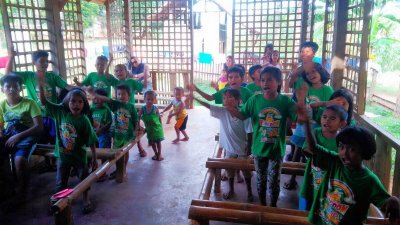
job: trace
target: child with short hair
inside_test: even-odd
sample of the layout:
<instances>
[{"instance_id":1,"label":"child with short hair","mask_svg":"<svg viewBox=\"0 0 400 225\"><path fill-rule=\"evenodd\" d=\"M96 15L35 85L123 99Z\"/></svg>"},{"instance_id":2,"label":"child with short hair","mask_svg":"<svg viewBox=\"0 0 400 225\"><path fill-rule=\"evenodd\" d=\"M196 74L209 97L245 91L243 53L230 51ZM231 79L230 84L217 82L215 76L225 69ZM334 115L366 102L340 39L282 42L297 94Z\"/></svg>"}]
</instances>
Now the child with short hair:
<instances>
[{"instance_id":1,"label":"child with short hair","mask_svg":"<svg viewBox=\"0 0 400 225\"><path fill-rule=\"evenodd\" d=\"M50 116L51 116L55 119L58 133L55 148L55 154L58 159L57 162L57 167L56 186L55 191L56 193L67 188L68 182L72 168L78 171L78 175L81 182L89 175L89 169L87 165L87 156L86 147L89 146L91 150L92 156L91 167L94 172L98 167L95 146L97 139L95 132L88 117L90 113L90 107L85 92L78 88L70 90L61 104L56 104L52 103L46 99L43 86L39 85L41 102L45 107ZM86 190L83 195L83 212L87 213L92 212L93 208L88 196L88 190Z\"/></svg>"},{"instance_id":2,"label":"child with short hair","mask_svg":"<svg viewBox=\"0 0 400 225\"><path fill-rule=\"evenodd\" d=\"M326 108L323 112L321 119L321 127L314 128L313 131L317 144L325 148L330 151L337 152L336 135L342 128L346 126L347 113L342 107L335 105L331 105ZM319 186L323 179L325 175L325 171L318 167L314 165L311 159L308 158L299 195L299 210L308 210L310 209L313 197L316 196L319 189ZM303 151L307 151L307 143L304 143L303 148L302 146ZM296 179L293 175L291 179Z\"/></svg>"},{"instance_id":3,"label":"child with short hair","mask_svg":"<svg viewBox=\"0 0 400 225\"><path fill-rule=\"evenodd\" d=\"M73 80L77 86L91 86L96 89L105 89L108 97L111 97L111 86L116 86L118 82L118 81L113 75L108 73L108 69L112 61L112 57L109 63L107 57L100 55L102 56L98 56L96 60L96 64L95 64L97 72L92 72L87 75L82 82L80 82L78 80L76 76Z\"/></svg>"},{"instance_id":4,"label":"child with short hair","mask_svg":"<svg viewBox=\"0 0 400 225\"><path fill-rule=\"evenodd\" d=\"M188 116L184 102L182 98L184 95L184 89L181 87L176 87L174 90L174 94L175 98L172 101L161 113L162 114L166 111L168 111L172 106L174 111L173 113L168 115L168 119L172 118L174 115L176 119L176 123L174 127L176 132L177 138L172 141L172 143L176 144L180 141L188 141L189 137L186 132L186 128L188 117ZM184 135L184 139L180 139L180 132Z\"/></svg>"},{"instance_id":5,"label":"child with short hair","mask_svg":"<svg viewBox=\"0 0 400 225\"><path fill-rule=\"evenodd\" d=\"M93 127L98 137L98 148L111 148L111 140L112 138L110 130L111 125L112 121L112 113L110 109L105 105L103 100L99 99L98 97L94 97L93 100L93 104L90 111L93 119ZM107 97L107 92L103 89L96 89L95 92L98 96L99 95Z\"/></svg>"},{"instance_id":6,"label":"child with short hair","mask_svg":"<svg viewBox=\"0 0 400 225\"><path fill-rule=\"evenodd\" d=\"M247 88L254 94L262 94L263 91L261 87L260 86L260 74L262 67L261 65L257 64L252 66L251 66L249 70L249 75L253 81L253 82L247 84L246 87Z\"/></svg>"},{"instance_id":7,"label":"child with short hair","mask_svg":"<svg viewBox=\"0 0 400 225\"><path fill-rule=\"evenodd\" d=\"M255 163L257 174L257 188L261 204L266 206L266 191L267 179L269 183L270 205L276 208L280 190L280 178L282 159L285 152L286 120L289 118L295 119L295 102L287 96L280 94L282 82L282 73L278 68L272 67L265 67L261 73L260 82L263 89L263 94L253 95L242 107L239 111L232 107L227 108L231 114L241 119L251 118L253 126L253 132L252 153L255 158Z\"/></svg>"},{"instance_id":8,"label":"child with short hair","mask_svg":"<svg viewBox=\"0 0 400 225\"><path fill-rule=\"evenodd\" d=\"M304 106L298 106L298 115L299 121L305 122L306 130L306 137L309 152L315 165L326 171L326 174L319 187L318 195L314 197L308 220L314 224L362 224L367 217L368 210L371 203L381 208L389 218L390 222L397 224L400 220L400 214L399 210L400 206L398 199L387 192L377 176L365 166L363 164L363 160L368 160L372 158L376 151L376 146L374 135L366 129L361 127L348 127L344 129L336 136L336 140L338 147L338 153L334 153L317 144L317 143L311 128L311 120Z\"/></svg>"},{"instance_id":9,"label":"child with short hair","mask_svg":"<svg viewBox=\"0 0 400 225\"><path fill-rule=\"evenodd\" d=\"M117 101L104 96L99 95L95 93L91 93L94 97L98 98L107 103L114 115L114 122L115 122L113 134L113 148L120 148L136 138L135 133L135 128L138 120L136 108L133 104L129 103L129 99L131 94L130 89L127 85L124 84L116 86L117 96L116 95ZM123 167L123 178L115 180L120 183L127 179L126 167L129 157L129 153L127 153L124 158L122 158L117 162L118 166ZM142 158L147 154L144 150L139 148L139 153ZM110 174L110 178L115 178L116 172Z\"/></svg>"},{"instance_id":10,"label":"child with short hair","mask_svg":"<svg viewBox=\"0 0 400 225\"><path fill-rule=\"evenodd\" d=\"M220 145L226 150L225 158L232 158L247 159L250 154L250 149L247 149L245 122L231 116L229 112L225 107L239 108L240 96L239 90L227 88L223 93L224 107L217 106L211 105L197 98L195 98L200 104L210 109L211 115L212 116L219 119L221 123L220 130ZM232 198L235 194L234 189L234 184L235 170L230 169L226 170L229 181L229 191L223 194L223 199L228 199ZM253 202L253 196L252 192L251 183L252 171L241 170L245 179L248 193L247 198L249 202Z\"/></svg>"},{"instance_id":11,"label":"child with short hair","mask_svg":"<svg viewBox=\"0 0 400 225\"><path fill-rule=\"evenodd\" d=\"M130 103L135 104L135 95L137 92L141 92L143 88L143 84L140 82L131 78L128 78L129 73L125 65L123 64L117 64L114 69L114 73L118 80L117 85L123 84L127 85L130 89L131 91L131 95L129 101Z\"/></svg>"},{"instance_id":12,"label":"child with short hair","mask_svg":"<svg viewBox=\"0 0 400 225\"><path fill-rule=\"evenodd\" d=\"M164 140L164 134L160 114L158 108L153 104L156 100L156 94L153 90L149 90L144 93L145 104L139 112L138 116L138 120L137 129L141 126L139 124L141 118L144 123L148 141L152 148L155 154L151 159L159 161L165 160L161 153L161 141Z\"/></svg>"},{"instance_id":13,"label":"child with short hair","mask_svg":"<svg viewBox=\"0 0 400 225\"><path fill-rule=\"evenodd\" d=\"M1 91L6 95L6 99L0 102L0 148L1 154L11 155L12 156L16 171L16 175L19 183L17 191L22 200L25 200L29 178L29 164L27 159L29 155L31 148L37 141L38 136L42 130L43 126L40 107L34 101L20 96L20 92L22 91L22 80L19 76L11 75L5 75L0 79L1 87Z\"/></svg>"},{"instance_id":14,"label":"child with short hair","mask_svg":"<svg viewBox=\"0 0 400 225\"><path fill-rule=\"evenodd\" d=\"M280 62L280 54L278 50L274 50L271 57L271 61L270 66L272 66L282 70L282 64Z\"/></svg>"}]
</instances>

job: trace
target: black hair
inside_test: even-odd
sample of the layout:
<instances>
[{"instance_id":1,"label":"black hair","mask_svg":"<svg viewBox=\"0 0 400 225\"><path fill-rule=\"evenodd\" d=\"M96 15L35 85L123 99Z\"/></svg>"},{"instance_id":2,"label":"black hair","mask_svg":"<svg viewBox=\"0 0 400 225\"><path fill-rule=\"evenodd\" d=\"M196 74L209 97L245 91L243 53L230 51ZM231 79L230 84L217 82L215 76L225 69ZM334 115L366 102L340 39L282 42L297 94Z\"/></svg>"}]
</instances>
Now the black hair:
<instances>
[{"instance_id":1,"label":"black hair","mask_svg":"<svg viewBox=\"0 0 400 225\"><path fill-rule=\"evenodd\" d=\"M147 96L152 95L156 98L157 95L155 91L151 90L147 90L144 94L144 98L145 100Z\"/></svg>"},{"instance_id":2,"label":"black hair","mask_svg":"<svg viewBox=\"0 0 400 225\"><path fill-rule=\"evenodd\" d=\"M100 60L102 60L106 62L108 62L108 58L106 56L102 55L100 57L99 55L96 59L96 62Z\"/></svg>"},{"instance_id":3,"label":"black hair","mask_svg":"<svg viewBox=\"0 0 400 225\"><path fill-rule=\"evenodd\" d=\"M238 66L236 63L235 65L230 68L229 69L227 72L228 77L230 73L238 73L242 79L244 76L245 72L243 68Z\"/></svg>"},{"instance_id":4,"label":"black hair","mask_svg":"<svg viewBox=\"0 0 400 225\"><path fill-rule=\"evenodd\" d=\"M274 48L274 47L272 43L268 43L268 45L267 43L264 49L264 55L265 53L267 50L267 49L271 49L273 52Z\"/></svg>"},{"instance_id":5,"label":"black hair","mask_svg":"<svg viewBox=\"0 0 400 225\"><path fill-rule=\"evenodd\" d=\"M280 52L278 50L274 50L272 54L276 53L278 53L278 61L280 58ZM272 55L271 56L271 61L272 59Z\"/></svg>"},{"instance_id":6,"label":"black hair","mask_svg":"<svg viewBox=\"0 0 400 225\"><path fill-rule=\"evenodd\" d=\"M18 83L21 87L23 83L23 82L22 78L14 74L8 74L4 76L3 76L0 81L1 86L3 87L5 83Z\"/></svg>"},{"instance_id":7,"label":"black hair","mask_svg":"<svg viewBox=\"0 0 400 225\"><path fill-rule=\"evenodd\" d=\"M97 88L96 90L95 88L95 93L102 96L106 96L107 98L108 94L106 90L101 88Z\"/></svg>"},{"instance_id":8,"label":"black hair","mask_svg":"<svg viewBox=\"0 0 400 225\"><path fill-rule=\"evenodd\" d=\"M327 106L324 111L327 110L331 110L337 113L340 119L340 121L346 121L348 116L347 112L341 107L337 105L329 105L331 106Z\"/></svg>"},{"instance_id":9,"label":"black hair","mask_svg":"<svg viewBox=\"0 0 400 225\"><path fill-rule=\"evenodd\" d=\"M116 85L116 90L125 90L128 94L130 97L131 93L131 89L125 84L121 84L117 86Z\"/></svg>"},{"instance_id":10,"label":"black hair","mask_svg":"<svg viewBox=\"0 0 400 225\"><path fill-rule=\"evenodd\" d=\"M177 86L179 87L175 87L174 90L184 91L184 88Z\"/></svg>"},{"instance_id":11,"label":"black hair","mask_svg":"<svg viewBox=\"0 0 400 225\"><path fill-rule=\"evenodd\" d=\"M345 98L349 105L349 107L347 111L347 119L346 121L347 125L350 125L352 120L353 107L354 107L353 101L353 97L351 93L347 90L343 88L334 91L329 100L332 100L336 98L341 97Z\"/></svg>"},{"instance_id":12,"label":"black hair","mask_svg":"<svg viewBox=\"0 0 400 225\"><path fill-rule=\"evenodd\" d=\"M251 66L249 70L249 74L253 81L254 80L254 76L253 78L255 71L257 71L257 70L262 68L262 66L258 64Z\"/></svg>"},{"instance_id":13,"label":"black hair","mask_svg":"<svg viewBox=\"0 0 400 225\"><path fill-rule=\"evenodd\" d=\"M313 53L316 53L318 51L319 47L317 43L310 41L305 41L307 42L303 42L300 47L300 49L306 48L308 47L312 49Z\"/></svg>"},{"instance_id":14,"label":"black hair","mask_svg":"<svg viewBox=\"0 0 400 225\"><path fill-rule=\"evenodd\" d=\"M330 75L328 71L325 68L324 69L322 65L318 63L314 63L314 67L315 71L319 73L320 75L320 79L323 84L325 84L329 81L330 77ZM310 86L312 86L312 85L311 81L307 78L307 72L303 71L302 76L305 82Z\"/></svg>"},{"instance_id":15,"label":"black hair","mask_svg":"<svg viewBox=\"0 0 400 225\"><path fill-rule=\"evenodd\" d=\"M233 97L237 100L241 101L240 100L240 91L232 88L228 88L223 91L223 95L227 94L227 93Z\"/></svg>"},{"instance_id":16,"label":"black hair","mask_svg":"<svg viewBox=\"0 0 400 225\"><path fill-rule=\"evenodd\" d=\"M359 152L361 155L363 159L368 160L372 158L376 152L376 144L374 136L370 131L362 127L358 127L354 126L356 127L347 127L345 128L337 135L336 140L337 143L341 142L341 143L354 146Z\"/></svg>"},{"instance_id":17,"label":"black hair","mask_svg":"<svg viewBox=\"0 0 400 225\"><path fill-rule=\"evenodd\" d=\"M264 75L268 74L272 75L273 78L277 80L277 81L281 83L278 87L277 92L280 93L282 84L282 73L280 69L275 67L268 67L270 66L266 67L262 70L260 77Z\"/></svg>"},{"instance_id":18,"label":"black hair","mask_svg":"<svg viewBox=\"0 0 400 225\"><path fill-rule=\"evenodd\" d=\"M89 117L89 119L91 119L89 102L88 101L86 94L83 89L79 88L72 88L63 99L62 104L64 108L65 111L70 112L69 103L74 96L78 96L82 98L84 105L83 109L82 110L82 114L88 115Z\"/></svg>"},{"instance_id":19,"label":"black hair","mask_svg":"<svg viewBox=\"0 0 400 225\"><path fill-rule=\"evenodd\" d=\"M34 52L33 51L31 58L32 56L32 60L34 64L38 59L39 59L43 57L47 58L49 57L49 53L46 51L42 50L38 50Z\"/></svg>"}]
</instances>

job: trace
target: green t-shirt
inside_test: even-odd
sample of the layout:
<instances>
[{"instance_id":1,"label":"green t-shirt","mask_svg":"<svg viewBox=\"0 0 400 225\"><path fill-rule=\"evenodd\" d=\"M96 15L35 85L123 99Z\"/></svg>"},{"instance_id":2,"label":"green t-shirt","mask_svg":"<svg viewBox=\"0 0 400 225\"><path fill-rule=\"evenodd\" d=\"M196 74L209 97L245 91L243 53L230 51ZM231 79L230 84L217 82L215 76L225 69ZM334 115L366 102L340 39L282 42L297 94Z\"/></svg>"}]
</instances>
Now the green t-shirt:
<instances>
[{"instance_id":1,"label":"green t-shirt","mask_svg":"<svg viewBox=\"0 0 400 225\"><path fill-rule=\"evenodd\" d=\"M307 162L302 184L300 189L299 196L306 198L308 201L312 202L313 198L317 193L320 185L325 175L325 171L320 168L312 163L312 159L308 159ZM333 152L337 152L337 147L336 138L327 138L323 136L322 130L321 126L313 130L316 141L317 144ZM307 149L307 142L304 142L303 149Z\"/></svg>"},{"instance_id":2,"label":"green t-shirt","mask_svg":"<svg viewBox=\"0 0 400 225\"><path fill-rule=\"evenodd\" d=\"M37 117L42 115L41 110L35 101L26 98L22 98L20 102L17 105L11 106L8 104L6 99L0 102L0 127L3 128L7 128L9 122L13 120L17 120L22 124L28 127L30 127L34 126L33 118Z\"/></svg>"},{"instance_id":3,"label":"green t-shirt","mask_svg":"<svg viewBox=\"0 0 400 225\"><path fill-rule=\"evenodd\" d=\"M105 126L112 123L112 121L111 110L106 106L101 107L103 108L96 108L94 105L93 107L92 105L91 110L93 121L93 126L94 128L98 128L100 125Z\"/></svg>"},{"instance_id":4,"label":"green t-shirt","mask_svg":"<svg viewBox=\"0 0 400 225\"><path fill-rule=\"evenodd\" d=\"M135 95L137 92L141 92L143 88L143 84L142 83L137 81L133 79L127 79L123 80L119 80L117 85L125 84L126 85L130 88L131 93L129 101L130 103L135 104Z\"/></svg>"},{"instance_id":5,"label":"green t-shirt","mask_svg":"<svg viewBox=\"0 0 400 225\"><path fill-rule=\"evenodd\" d=\"M288 97L280 94L273 100L268 100L264 98L263 94L258 94L252 96L241 108L241 112L245 118L251 118L253 126L253 133L252 154L259 157L268 157L272 159L277 159L282 158L285 153L286 145L286 122L288 117L295 121L296 116L295 111L295 102Z\"/></svg>"},{"instance_id":6,"label":"green t-shirt","mask_svg":"<svg viewBox=\"0 0 400 225\"><path fill-rule=\"evenodd\" d=\"M118 83L118 79L117 79L111 74L109 74L109 76L104 75L100 76L97 72L91 72L86 76L82 82L83 85L86 86L91 86L97 89L103 89L107 91L108 97L111 97L111 86L116 86Z\"/></svg>"},{"instance_id":7,"label":"green t-shirt","mask_svg":"<svg viewBox=\"0 0 400 225\"><path fill-rule=\"evenodd\" d=\"M317 151L313 156L314 164L327 172L321 184L318 194L315 198L311 209L309 212L309 221L315 224L345 224L360 225L366 219L370 203L380 207L390 196L377 176L367 168L365 167L358 171L353 171L343 165L337 154L327 150L320 146L317 146Z\"/></svg>"},{"instance_id":8,"label":"green t-shirt","mask_svg":"<svg viewBox=\"0 0 400 225\"><path fill-rule=\"evenodd\" d=\"M163 127L160 121L160 115L156 113L156 106L153 105L152 109L150 113L147 113L146 109L146 105L141 108L142 114L141 118L143 121L145 125L145 129L147 134L147 137L149 141L159 141L164 139Z\"/></svg>"},{"instance_id":9,"label":"green t-shirt","mask_svg":"<svg viewBox=\"0 0 400 225\"><path fill-rule=\"evenodd\" d=\"M240 87L240 96L243 104L244 103L253 95L253 94L250 90L245 87ZM225 86L223 89L218 91L212 95L216 104L223 104L223 92L230 87Z\"/></svg>"},{"instance_id":10,"label":"green t-shirt","mask_svg":"<svg viewBox=\"0 0 400 225\"><path fill-rule=\"evenodd\" d=\"M252 82L248 84L247 84L246 88L250 90L253 94L261 94L263 93L263 89L259 86L258 86L254 84L256 83Z\"/></svg>"},{"instance_id":11,"label":"green t-shirt","mask_svg":"<svg viewBox=\"0 0 400 225\"><path fill-rule=\"evenodd\" d=\"M45 75L45 83L43 87L44 89L46 99L54 103L58 102L57 101L57 96L56 87L63 89L68 85L66 81L64 80L58 75L52 72L46 72ZM37 102L40 107L41 105L39 98L39 87L37 83L37 81L36 72L28 71L24 71L26 72L15 72L15 74L21 77L26 88L27 92L28 98L32 99Z\"/></svg>"},{"instance_id":12,"label":"green t-shirt","mask_svg":"<svg viewBox=\"0 0 400 225\"><path fill-rule=\"evenodd\" d=\"M55 150L55 155L60 158L60 160L70 163L73 165L87 165L87 156L86 147L96 143L97 139L95 132L88 117L86 115L82 115L78 117L74 117L70 112L65 111L63 104L54 104L50 102L46 101L45 106L48 113L56 120L57 134Z\"/></svg>"},{"instance_id":13,"label":"green t-shirt","mask_svg":"<svg viewBox=\"0 0 400 225\"><path fill-rule=\"evenodd\" d=\"M309 88L306 98L306 103L309 104L320 101L328 101L332 94L334 92L332 87L327 85L323 85L320 89L316 89L311 86ZM319 108L313 111L313 120L318 124L322 123L321 122L321 117L325 107L319 107Z\"/></svg>"},{"instance_id":14,"label":"green t-shirt","mask_svg":"<svg viewBox=\"0 0 400 225\"><path fill-rule=\"evenodd\" d=\"M119 148L126 144L131 140L135 139L135 134L134 134L136 122L138 121L137 111L134 105L130 103L125 104L121 102L115 100L111 100L109 104L111 110L114 114L113 139L114 137L114 148Z\"/></svg>"}]
</instances>

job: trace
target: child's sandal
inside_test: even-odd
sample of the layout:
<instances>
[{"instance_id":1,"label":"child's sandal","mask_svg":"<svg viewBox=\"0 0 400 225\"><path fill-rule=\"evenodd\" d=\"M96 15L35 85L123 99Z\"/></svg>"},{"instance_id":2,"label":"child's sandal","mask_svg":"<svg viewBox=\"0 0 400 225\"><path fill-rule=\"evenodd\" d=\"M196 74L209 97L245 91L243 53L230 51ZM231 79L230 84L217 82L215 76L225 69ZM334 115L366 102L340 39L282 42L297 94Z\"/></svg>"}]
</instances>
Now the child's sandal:
<instances>
[{"instance_id":1,"label":"child's sandal","mask_svg":"<svg viewBox=\"0 0 400 225\"><path fill-rule=\"evenodd\" d=\"M147 154L145 150L139 150L139 153L140 157L145 157Z\"/></svg>"}]
</instances>

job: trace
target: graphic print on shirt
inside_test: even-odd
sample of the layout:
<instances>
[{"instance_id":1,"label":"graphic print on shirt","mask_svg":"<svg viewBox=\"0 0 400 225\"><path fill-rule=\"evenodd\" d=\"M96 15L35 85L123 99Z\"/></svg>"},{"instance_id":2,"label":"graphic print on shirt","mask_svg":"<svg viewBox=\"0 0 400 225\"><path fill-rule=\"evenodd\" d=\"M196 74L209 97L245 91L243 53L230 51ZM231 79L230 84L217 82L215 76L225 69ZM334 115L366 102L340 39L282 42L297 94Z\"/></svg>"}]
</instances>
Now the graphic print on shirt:
<instances>
[{"instance_id":1,"label":"graphic print on shirt","mask_svg":"<svg viewBox=\"0 0 400 225\"><path fill-rule=\"evenodd\" d=\"M65 122L61 124L60 129L60 135L62 143L65 149L64 153L71 153L74 148L76 137L77 139L77 132L74 126L68 123L65 123Z\"/></svg>"},{"instance_id":2,"label":"graphic print on shirt","mask_svg":"<svg viewBox=\"0 0 400 225\"><path fill-rule=\"evenodd\" d=\"M330 179L328 190L325 198L321 199L321 206L320 215L322 220L327 224L331 225L335 225L339 224L341 220L347 211L351 206L356 204L354 199L354 195L352 191L348 185L342 181L334 179Z\"/></svg>"},{"instance_id":3,"label":"graphic print on shirt","mask_svg":"<svg viewBox=\"0 0 400 225\"><path fill-rule=\"evenodd\" d=\"M306 103L309 104L316 102L319 102L320 100L318 96L307 96L306 99Z\"/></svg>"},{"instance_id":4,"label":"graphic print on shirt","mask_svg":"<svg viewBox=\"0 0 400 225\"><path fill-rule=\"evenodd\" d=\"M93 128L97 129L98 128L99 128L101 123L102 115L98 113L95 113L92 115L93 119Z\"/></svg>"},{"instance_id":5,"label":"graphic print on shirt","mask_svg":"<svg viewBox=\"0 0 400 225\"><path fill-rule=\"evenodd\" d=\"M314 190L316 191L318 190L323 179L326 173L327 172L321 169L322 168L313 165L313 163L311 163L311 172L313 176L313 182Z\"/></svg>"},{"instance_id":6,"label":"graphic print on shirt","mask_svg":"<svg viewBox=\"0 0 400 225\"><path fill-rule=\"evenodd\" d=\"M107 84L102 81L96 81L93 86L95 87L93 88L107 89L108 88Z\"/></svg>"},{"instance_id":7,"label":"graphic print on shirt","mask_svg":"<svg viewBox=\"0 0 400 225\"><path fill-rule=\"evenodd\" d=\"M21 115L20 113L16 113L12 111L8 111L2 116L4 117L4 121L7 122L14 120L16 120L20 121L21 119Z\"/></svg>"},{"instance_id":8,"label":"graphic print on shirt","mask_svg":"<svg viewBox=\"0 0 400 225\"><path fill-rule=\"evenodd\" d=\"M52 97L52 89L49 84L45 83L43 83L44 94L46 98L46 99L50 99L51 101ZM40 90L39 89L39 85L37 85L35 89L37 94L38 99L39 97Z\"/></svg>"},{"instance_id":9,"label":"graphic print on shirt","mask_svg":"<svg viewBox=\"0 0 400 225\"><path fill-rule=\"evenodd\" d=\"M261 135L260 141L263 143L275 143L279 135L279 127L280 121L282 118L282 116L278 110L272 107L268 107L260 111L258 116L259 118L259 131Z\"/></svg>"},{"instance_id":10,"label":"graphic print on shirt","mask_svg":"<svg viewBox=\"0 0 400 225\"><path fill-rule=\"evenodd\" d=\"M129 126L130 118L130 114L128 110L123 108L120 108L116 113L116 124L115 132L122 134L128 133L127 132Z\"/></svg>"}]
</instances>

